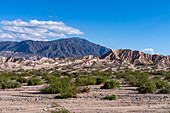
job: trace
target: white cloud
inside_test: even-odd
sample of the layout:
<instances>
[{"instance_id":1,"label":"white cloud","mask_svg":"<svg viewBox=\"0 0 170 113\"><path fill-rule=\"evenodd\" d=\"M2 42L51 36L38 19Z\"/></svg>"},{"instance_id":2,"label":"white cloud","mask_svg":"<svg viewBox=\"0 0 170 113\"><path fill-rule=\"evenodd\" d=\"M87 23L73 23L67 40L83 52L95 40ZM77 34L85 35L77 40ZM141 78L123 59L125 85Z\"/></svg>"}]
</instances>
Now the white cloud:
<instances>
[{"instance_id":1,"label":"white cloud","mask_svg":"<svg viewBox=\"0 0 170 113\"><path fill-rule=\"evenodd\" d=\"M154 51L155 50L151 48L147 48L140 51L146 52L150 52L151 54L155 54Z\"/></svg>"},{"instance_id":2,"label":"white cloud","mask_svg":"<svg viewBox=\"0 0 170 113\"><path fill-rule=\"evenodd\" d=\"M58 16L54 16L48 15L49 18L58 18Z\"/></svg>"},{"instance_id":3,"label":"white cloud","mask_svg":"<svg viewBox=\"0 0 170 113\"><path fill-rule=\"evenodd\" d=\"M1 25L2 23L2 27L0 29L0 40L6 41L10 40L11 41L31 40L47 40L47 38L51 38L58 37L64 38L68 36L65 35L80 35L84 33L79 30L80 29L76 29L71 27L66 26L63 22L49 21L45 21L31 20L28 22L23 21L19 19L12 21L8 21L4 20L0 22Z\"/></svg>"}]
</instances>

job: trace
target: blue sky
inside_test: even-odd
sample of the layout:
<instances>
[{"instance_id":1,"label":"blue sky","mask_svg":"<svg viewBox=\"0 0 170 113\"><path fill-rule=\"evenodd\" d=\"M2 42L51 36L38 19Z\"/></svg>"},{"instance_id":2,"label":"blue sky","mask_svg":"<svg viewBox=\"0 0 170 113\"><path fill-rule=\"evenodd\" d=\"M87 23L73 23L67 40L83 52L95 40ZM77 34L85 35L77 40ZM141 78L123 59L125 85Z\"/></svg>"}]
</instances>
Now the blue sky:
<instances>
[{"instance_id":1,"label":"blue sky","mask_svg":"<svg viewBox=\"0 0 170 113\"><path fill-rule=\"evenodd\" d=\"M80 30L78 34L80 35L71 34L71 35L66 34L66 36L70 37L74 36L81 37L88 40L93 42L107 47L113 49L119 49L146 50L145 52L153 53L157 53L165 55L170 55L170 49L169 45L170 41L170 6L169 8L170 0L4 0L1 1L0 14L0 21L4 20L9 21L13 21L17 19L27 22L35 19L39 21L61 21L67 26ZM58 39L60 38L47 38L50 39ZM80 32L84 32L83 36ZM2 23L0 26L3 26Z\"/></svg>"}]
</instances>

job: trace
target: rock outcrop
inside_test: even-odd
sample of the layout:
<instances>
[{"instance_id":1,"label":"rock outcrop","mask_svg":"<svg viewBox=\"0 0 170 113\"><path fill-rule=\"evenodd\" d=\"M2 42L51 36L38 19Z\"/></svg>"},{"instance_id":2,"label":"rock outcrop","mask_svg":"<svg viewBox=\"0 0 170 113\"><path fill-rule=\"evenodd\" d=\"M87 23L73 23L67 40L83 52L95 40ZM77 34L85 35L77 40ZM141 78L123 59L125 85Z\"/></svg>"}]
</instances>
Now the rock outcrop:
<instances>
[{"instance_id":1,"label":"rock outcrop","mask_svg":"<svg viewBox=\"0 0 170 113\"><path fill-rule=\"evenodd\" d=\"M153 65L157 65L170 67L170 56L164 56L156 54L152 55L153 54L148 54L138 51L134 51L127 49L118 49L116 50L111 50L105 54L100 56L100 59L108 59L113 62L126 62L136 64L140 64L140 63Z\"/></svg>"},{"instance_id":2,"label":"rock outcrop","mask_svg":"<svg viewBox=\"0 0 170 113\"><path fill-rule=\"evenodd\" d=\"M138 51L133 51L128 49L122 50L123 49L118 49L116 50L112 50L103 55L99 56L94 56L90 55L81 57L74 58L66 57L57 57L53 59L44 57L39 60L36 61L24 59L25 58L8 57L4 57L0 58L0 68L4 70L8 70L24 68L27 69L38 69L51 67L50 68L57 66L71 66L81 67L92 66L96 67L105 66L111 66L119 64L125 66L133 66L140 65L155 66L170 67L170 56L165 56L154 54L156 55L148 54Z\"/></svg>"}]
</instances>

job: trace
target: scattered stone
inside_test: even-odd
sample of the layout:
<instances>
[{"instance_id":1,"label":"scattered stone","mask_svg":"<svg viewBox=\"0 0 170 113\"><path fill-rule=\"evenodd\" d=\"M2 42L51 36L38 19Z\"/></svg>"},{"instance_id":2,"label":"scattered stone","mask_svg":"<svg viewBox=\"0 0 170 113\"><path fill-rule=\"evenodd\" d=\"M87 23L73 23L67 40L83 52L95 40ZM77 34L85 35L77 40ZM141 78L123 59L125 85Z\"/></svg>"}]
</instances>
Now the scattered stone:
<instances>
[{"instance_id":1,"label":"scattered stone","mask_svg":"<svg viewBox=\"0 0 170 113\"><path fill-rule=\"evenodd\" d=\"M48 110L44 108L43 111L47 111Z\"/></svg>"}]
</instances>

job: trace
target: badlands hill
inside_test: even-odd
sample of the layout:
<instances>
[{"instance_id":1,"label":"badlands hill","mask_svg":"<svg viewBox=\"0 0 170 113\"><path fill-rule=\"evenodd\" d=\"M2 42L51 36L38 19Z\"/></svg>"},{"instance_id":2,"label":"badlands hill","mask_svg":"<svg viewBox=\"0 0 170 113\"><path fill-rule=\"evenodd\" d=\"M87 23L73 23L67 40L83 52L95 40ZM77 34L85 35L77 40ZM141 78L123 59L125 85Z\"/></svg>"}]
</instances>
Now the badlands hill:
<instances>
[{"instance_id":1,"label":"badlands hill","mask_svg":"<svg viewBox=\"0 0 170 113\"><path fill-rule=\"evenodd\" d=\"M41 59L36 61L28 60L23 58L9 57L4 57L0 58L0 70L9 70L28 69L34 69L49 68L53 68L57 66L61 67L64 66L76 67L79 68L91 66L97 67L102 66L113 66L117 65L130 66L134 67L137 66L153 66L170 67L170 56L165 56L154 54L156 55L148 54L138 51L134 51L127 49L126 50L118 49L116 50L111 50L105 54L104 55L96 56L89 55L87 56L73 58L69 57L57 57L53 59L44 57Z\"/></svg>"},{"instance_id":2,"label":"badlands hill","mask_svg":"<svg viewBox=\"0 0 170 113\"><path fill-rule=\"evenodd\" d=\"M58 57L64 56L69 57L77 57L89 55L98 56L104 54L110 50L110 49L107 48L90 42L84 39L78 38L66 38L68 39L63 39L51 41L35 41L29 40L18 42L6 41L8 42L1 41L0 44L0 56L3 57L13 56L14 57L20 57L28 59L40 59L43 57L53 58Z\"/></svg>"},{"instance_id":3,"label":"badlands hill","mask_svg":"<svg viewBox=\"0 0 170 113\"><path fill-rule=\"evenodd\" d=\"M156 54L152 55L153 54L148 54L138 51L133 51L128 49L122 50L124 49L119 49L115 50L112 50L103 55L100 56L100 59L108 59L113 62L117 62L119 61L126 62L134 64L146 64L153 65L166 66L170 67L170 56L164 56Z\"/></svg>"}]
</instances>

